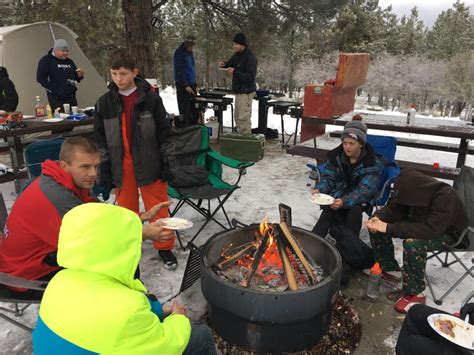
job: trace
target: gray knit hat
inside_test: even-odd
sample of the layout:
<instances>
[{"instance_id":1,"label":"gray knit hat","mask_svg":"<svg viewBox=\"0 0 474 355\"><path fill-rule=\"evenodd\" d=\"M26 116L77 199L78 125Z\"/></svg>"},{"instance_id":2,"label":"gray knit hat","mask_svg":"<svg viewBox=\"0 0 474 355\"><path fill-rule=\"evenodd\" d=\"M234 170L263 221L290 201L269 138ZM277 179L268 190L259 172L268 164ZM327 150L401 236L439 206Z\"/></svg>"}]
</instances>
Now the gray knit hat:
<instances>
[{"instance_id":1,"label":"gray knit hat","mask_svg":"<svg viewBox=\"0 0 474 355\"><path fill-rule=\"evenodd\" d=\"M367 127L364 122L358 121L349 121L344 127L344 129L341 136L341 140L347 137L354 139L363 144L365 144L367 140Z\"/></svg>"},{"instance_id":2,"label":"gray knit hat","mask_svg":"<svg viewBox=\"0 0 474 355\"><path fill-rule=\"evenodd\" d=\"M53 50L68 50L68 44L66 40L62 39L56 39L54 42Z\"/></svg>"}]
</instances>

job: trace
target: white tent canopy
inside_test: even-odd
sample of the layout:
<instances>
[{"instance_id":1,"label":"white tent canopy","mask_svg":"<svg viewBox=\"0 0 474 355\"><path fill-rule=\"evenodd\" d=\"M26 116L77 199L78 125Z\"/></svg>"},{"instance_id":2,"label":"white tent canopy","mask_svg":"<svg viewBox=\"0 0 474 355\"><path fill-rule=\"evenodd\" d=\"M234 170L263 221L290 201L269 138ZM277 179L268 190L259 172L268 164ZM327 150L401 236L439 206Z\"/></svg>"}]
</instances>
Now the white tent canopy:
<instances>
[{"instance_id":1,"label":"white tent canopy","mask_svg":"<svg viewBox=\"0 0 474 355\"><path fill-rule=\"evenodd\" d=\"M40 22L36 23L4 27L0 27L0 65L7 68L10 78L15 85L19 96L19 105L17 109L25 114L34 114L35 96L40 96L43 103L47 104L46 91L36 80L37 63L52 48L54 40L60 38L65 39L69 45L69 56L77 66L85 70L85 77L78 85L77 98L79 107L93 106L99 97L107 91L106 83L79 47L76 41L78 35L62 24L51 22Z\"/></svg>"}]
</instances>

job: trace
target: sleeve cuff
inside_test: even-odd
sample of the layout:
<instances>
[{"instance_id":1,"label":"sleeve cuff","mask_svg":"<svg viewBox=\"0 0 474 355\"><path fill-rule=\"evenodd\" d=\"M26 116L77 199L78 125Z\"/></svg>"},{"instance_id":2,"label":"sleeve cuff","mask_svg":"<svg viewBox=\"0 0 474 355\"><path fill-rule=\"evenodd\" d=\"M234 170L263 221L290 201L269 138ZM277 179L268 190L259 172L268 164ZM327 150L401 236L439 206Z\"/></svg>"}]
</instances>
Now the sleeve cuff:
<instances>
[{"instance_id":1,"label":"sleeve cuff","mask_svg":"<svg viewBox=\"0 0 474 355\"><path fill-rule=\"evenodd\" d=\"M387 226L386 232L387 236L391 237L392 238L394 237L395 229L395 225L390 223L388 223Z\"/></svg>"},{"instance_id":2,"label":"sleeve cuff","mask_svg":"<svg viewBox=\"0 0 474 355\"><path fill-rule=\"evenodd\" d=\"M152 312L156 314L160 320L162 323L164 319L163 307L159 301L153 301L149 299L149 300L151 307Z\"/></svg>"}]
</instances>

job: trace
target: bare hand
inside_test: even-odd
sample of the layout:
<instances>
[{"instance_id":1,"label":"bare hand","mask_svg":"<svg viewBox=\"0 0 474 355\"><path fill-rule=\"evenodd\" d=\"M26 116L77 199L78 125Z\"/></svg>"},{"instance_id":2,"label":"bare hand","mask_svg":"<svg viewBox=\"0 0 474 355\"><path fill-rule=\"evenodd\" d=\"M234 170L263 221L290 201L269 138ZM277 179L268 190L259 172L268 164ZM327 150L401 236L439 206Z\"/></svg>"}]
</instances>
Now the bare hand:
<instances>
[{"instance_id":1,"label":"bare hand","mask_svg":"<svg viewBox=\"0 0 474 355\"><path fill-rule=\"evenodd\" d=\"M174 234L172 230L167 229L163 226L159 220L153 223L149 223L143 226L142 231L143 240L149 239L161 243L165 243L174 238Z\"/></svg>"},{"instance_id":2,"label":"bare hand","mask_svg":"<svg viewBox=\"0 0 474 355\"><path fill-rule=\"evenodd\" d=\"M227 72L232 75L233 75L233 74L235 70L233 67L229 67L228 69L227 67Z\"/></svg>"},{"instance_id":3,"label":"bare hand","mask_svg":"<svg viewBox=\"0 0 474 355\"><path fill-rule=\"evenodd\" d=\"M168 305L163 305L162 308L164 317L165 317L171 314L172 312L172 305L166 304Z\"/></svg>"},{"instance_id":4,"label":"bare hand","mask_svg":"<svg viewBox=\"0 0 474 355\"><path fill-rule=\"evenodd\" d=\"M82 68L78 68L76 69L77 75L79 78L83 78L85 73L85 72Z\"/></svg>"},{"instance_id":5,"label":"bare hand","mask_svg":"<svg viewBox=\"0 0 474 355\"><path fill-rule=\"evenodd\" d=\"M145 221L149 221L155 218L157 214L160 210L164 208L168 208L172 203L172 201L167 201L157 204L147 211L143 213L140 215L140 219L144 222Z\"/></svg>"},{"instance_id":6,"label":"bare hand","mask_svg":"<svg viewBox=\"0 0 474 355\"><path fill-rule=\"evenodd\" d=\"M174 301L172 305L172 314L177 314L186 315L186 310L184 305L180 304L176 301Z\"/></svg>"},{"instance_id":7,"label":"bare hand","mask_svg":"<svg viewBox=\"0 0 474 355\"><path fill-rule=\"evenodd\" d=\"M316 195L320 193L321 192L317 189L312 189L311 194L312 195Z\"/></svg>"},{"instance_id":8,"label":"bare hand","mask_svg":"<svg viewBox=\"0 0 474 355\"><path fill-rule=\"evenodd\" d=\"M218 64L219 67L221 68L225 67L225 62L223 61L219 61Z\"/></svg>"},{"instance_id":9,"label":"bare hand","mask_svg":"<svg viewBox=\"0 0 474 355\"><path fill-rule=\"evenodd\" d=\"M194 91L193 91L192 87L188 86L186 86L185 89L187 93L195 95Z\"/></svg>"},{"instance_id":10,"label":"bare hand","mask_svg":"<svg viewBox=\"0 0 474 355\"><path fill-rule=\"evenodd\" d=\"M384 222L379 219L380 218L375 217L367 221L367 226L370 232L375 233L375 232L386 233L387 227L387 223Z\"/></svg>"},{"instance_id":11,"label":"bare hand","mask_svg":"<svg viewBox=\"0 0 474 355\"><path fill-rule=\"evenodd\" d=\"M337 210L343 207L343 203L342 199L338 199L340 198L334 200L333 204L330 205L330 209L331 208L335 210Z\"/></svg>"}]
</instances>

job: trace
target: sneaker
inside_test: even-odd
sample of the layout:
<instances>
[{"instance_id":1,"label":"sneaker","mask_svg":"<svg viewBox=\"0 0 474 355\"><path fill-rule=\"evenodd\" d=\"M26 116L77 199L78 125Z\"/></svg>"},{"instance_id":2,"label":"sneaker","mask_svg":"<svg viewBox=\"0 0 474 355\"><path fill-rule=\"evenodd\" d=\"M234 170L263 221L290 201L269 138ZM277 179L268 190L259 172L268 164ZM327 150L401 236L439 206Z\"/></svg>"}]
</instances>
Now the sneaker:
<instances>
[{"instance_id":1,"label":"sneaker","mask_svg":"<svg viewBox=\"0 0 474 355\"><path fill-rule=\"evenodd\" d=\"M178 266L178 264L177 260L175 256L172 252L171 250L159 250L158 253L162 260L163 260L164 266L167 270L176 270Z\"/></svg>"},{"instance_id":2,"label":"sneaker","mask_svg":"<svg viewBox=\"0 0 474 355\"><path fill-rule=\"evenodd\" d=\"M397 312L402 313L407 313L408 311L413 305L418 304L425 304L426 300L426 296L423 293L416 295L404 295L400 298L398 300L395 304L394 307Z\"/></svg>"}]
</instances>

